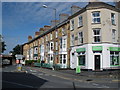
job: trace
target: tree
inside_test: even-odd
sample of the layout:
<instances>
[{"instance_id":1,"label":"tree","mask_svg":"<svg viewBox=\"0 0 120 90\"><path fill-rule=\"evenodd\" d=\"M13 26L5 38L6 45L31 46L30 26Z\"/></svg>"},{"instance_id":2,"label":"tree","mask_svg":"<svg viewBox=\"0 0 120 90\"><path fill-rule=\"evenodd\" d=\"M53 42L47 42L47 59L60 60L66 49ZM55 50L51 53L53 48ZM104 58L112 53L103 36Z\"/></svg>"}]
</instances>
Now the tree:
<instances>
[{"instance_id":1,"label":"tree","mask_svg":"<svg viewBox=\"0 0 120 90\"><path fill-rule=\"evenodd\" d=\"M17 45L12 49L14 50L9 52L12 53L14 55L18 54L22 54L21 51L22 53L21 49L22 51L22 46L18 44L19 45Z\"/></svg>"}]
</instances>

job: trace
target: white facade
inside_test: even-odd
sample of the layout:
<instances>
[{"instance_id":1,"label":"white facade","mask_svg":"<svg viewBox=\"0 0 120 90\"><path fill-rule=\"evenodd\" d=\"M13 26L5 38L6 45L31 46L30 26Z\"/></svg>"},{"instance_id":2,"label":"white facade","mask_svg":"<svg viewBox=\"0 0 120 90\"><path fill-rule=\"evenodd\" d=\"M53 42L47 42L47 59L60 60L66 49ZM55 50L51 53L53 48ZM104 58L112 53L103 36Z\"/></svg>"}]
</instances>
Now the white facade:
<instances>
[{"instance_id":1,"label":"white facade","mask_svg":"<svg viewBox=\"0 0 120 90\"><path fill-rule=\"evenodd\" d=\"M85 51L79 51L81 52L85 52L85 65L80 65L82 69L88 69L93 70L100 69L98 70L109 69L115 68L117 69L119 65L120 67L120 53L119 49L115 50L115 49L111 51L110 48L111 47L116 48L120 48L120 46L111 44L88 44L81 46L73 47L70 54L70 61L71 59L70 63L70 67L73 69L77 67L75 66L78 66L78 60L79 52L78 54L77 49L81 48L85 48ZM119 54L118 65L111 65L110 52L118 52ZM96 68L96 61L95 63L96 58L95 58L96 56L100 56L99 60L100 58L99 68ZM95 51L93 48L94 46L96 49ZM97 49L98 47L98 51Z\"/></svg>"},{"instance_id":2,"label":"white facade","mask_svg":"<svg viewBox=\"0 0 120 90\"><path fill-rule=\"evenodd\" d=\"M61 68L67 68L67 36L63 36L60 41L60 48L59 52L60 58L59 56L60 60Z\"/></svg>"}]
</instances>

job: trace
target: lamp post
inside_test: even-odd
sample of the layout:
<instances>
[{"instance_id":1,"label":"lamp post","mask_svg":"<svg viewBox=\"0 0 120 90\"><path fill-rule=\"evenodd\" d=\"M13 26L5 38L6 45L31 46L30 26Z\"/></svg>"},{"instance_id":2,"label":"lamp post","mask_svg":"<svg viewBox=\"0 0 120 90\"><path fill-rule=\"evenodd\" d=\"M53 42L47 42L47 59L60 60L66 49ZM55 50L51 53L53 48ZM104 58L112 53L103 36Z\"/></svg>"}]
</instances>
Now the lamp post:
<instances>
[{"instance_id":1,"label":"lamp post","mask_svg":"<svg viewBox=\"0 0 120 90\"><path fill-rule=\"evenodd\" d=\"M48 7L48 6L44 4L43 7L44 8L48 8L54 10L55 14L55 32L56 30L56 8ZM55 55L54 57L53 64L52 68L53 67L52 69L54 70L55 66ZM53 54L54 56L55 54L55 50Z\"/></svg>"}]
</instances>

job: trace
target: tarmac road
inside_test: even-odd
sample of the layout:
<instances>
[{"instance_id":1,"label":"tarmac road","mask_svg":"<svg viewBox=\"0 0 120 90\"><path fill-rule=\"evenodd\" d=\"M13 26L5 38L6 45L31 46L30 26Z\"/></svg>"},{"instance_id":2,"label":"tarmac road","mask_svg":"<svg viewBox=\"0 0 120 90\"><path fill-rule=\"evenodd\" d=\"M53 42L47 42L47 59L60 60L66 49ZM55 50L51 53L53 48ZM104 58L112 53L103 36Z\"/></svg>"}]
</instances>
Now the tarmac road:
<instances>
[{"instance_id":1,"label":"tarmac road","mask_svg":"<svg viewBox=\"0 0 120 90\"><path fill-rule=\"evenodd\" d=\"M70 88L74 90L78 88L105 88L110 90L110 88L116 88L116 90L119 90L117 89L118 87L118 81L117 79L105 78L96 78L92 77L92 78L86 76L82 76L74 75L68 73L50 70L49 69L45 69L36 67L28 67L24 66L22 70L26 72L16 72L16 65L12 65L14 66L9 66L5 68L3 68L2 80L2 84L3 88L2 86L3 90L5 88L32 88L36 89L43 88L67 88L71 89Z\"/></svg>"}]
</instances>

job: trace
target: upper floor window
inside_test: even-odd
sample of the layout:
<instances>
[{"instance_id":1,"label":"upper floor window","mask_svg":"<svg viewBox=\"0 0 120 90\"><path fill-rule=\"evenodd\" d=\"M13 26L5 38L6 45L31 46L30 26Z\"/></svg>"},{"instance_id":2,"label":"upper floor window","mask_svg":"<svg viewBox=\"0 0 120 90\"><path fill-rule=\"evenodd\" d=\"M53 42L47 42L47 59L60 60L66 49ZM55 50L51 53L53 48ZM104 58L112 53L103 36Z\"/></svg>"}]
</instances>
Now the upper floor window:
<instances>
[{"instance_id":1,"label":"upper floor window","mask_svg":"<svg viewBox=\"0 0 120 90\"><path fill-rule=\"evenodd\" d=\"M48 35L46 35L46 41L48 41Z\"/></svg>"},{"instance_id":2,"label":"upper floor window","mask_svg":"<svg viewBox=\"0 0 120 90\"><path fill-rule=\"evenodd\" d=\"M50 40L52 40L52 33L50 33Z\"/></svg>"},{"instance_id":3,"label":"upper floor window","mask_svg":"<svg viewBox=\"0 0 120 90\"><path fill-rule=\"evenodd\" d=\"M100 29L93 29L93 34L94 42L99 43L97 42L101 42L101 36Z\"/></svg>"},{"instance_id":4,"label":"upper floor window","mask_svg":"<svg viewBox=\"0 0 120 90\"><path fill-rule=\"evenodd\" d=\"M66 26L62 27L62 35L65 35L65 27Z\"/></svg>"},{"instance_id":5,"label":"upper floor window","mask_svg":"<svg viewBox=\"0 0 120 90\"><path fill-rule=\"evenodd\" d=\"M100 12L98 11L94 11L96 12L92 12L92 23L100 23Z\"/></svg>"},{"instance_id":6,"label":"upper floor window","mask_svg":"<svg viewBox=\"0 0 120 90\"><path fill-rule=\"evenodd\" d=\"M73 47L74 43L74 35L72 35L71 38L71 44Z\"/></svg>"},{"instance_id":7,"label":"upper floor window","mask_svg":"<svg viewBox=\"0 0 120 90\"><path fill-rule=\"evenodd\" d=\"M83 43L83 32L79 32L78 35L78 43Z\"/></svg>"},{"instance_id":8,"label":"upper floor window","mask_svg":"<svg viewBox=\"0 0 120 90\"><path fill-rule=\"evenodd\" d=\"M115 25L115 13L111 13L111 21L112 25Z\"/></svg>"},{"instance_id":9,"label":"upper floor window","mask_svg":"<svg viewBox=\"0 0 120 90\"><path fill-rule=\"evenodd\" d=\"M56 40L56 50L58 50L58 42Z\"/></svg>"},{"instance_id":10,"label":"upper floor window","mask_svg":"<svg viewBox=\"0 0 120 90\"><path fill-rule=\"evenodd\" d=\"M78 19L78 27L84 26L83 25L83 23L82 16L79 16Z\"/></svg>"},{"instance_id":11,"label":"upper floor window","mask_svg":"<svg viewBox=\"0 0 120 90\"><path fill-rule=\"evenodd\" d=\"M50 45L50 49L53 50L54 48L53 42L51 42Z\"/></svg>"},{"instance_id":12,"label":"upper floor window","mask_svg":"<svg viewBox=\"0 0 120 90\"><path fill-rule=\"evenodd\" d=\"M55 32L56 38L58 37L58 31Z\"/></svg>"},{"instance_id":13,"label":"upper floor window","mask_svg":"<svg viewBox=\"0 0 120 90\"><path fill-rule=\"evenodd\" d=\"M74 20L71 20L71 22L70 29L73 30L74 28Z\"/></svg>"},{"instance_id":14,"label":"upper floor window","mask_svg":"<svg viewBox=\"0 0 120 90\"><path fill-rule=\"evenodd\" d=\"M60 38L60 49L62 49L62 38Z\"/></svg>"},{"instance_id":15,"label":"upper floor window","mask_svg":"<svg viewBox=\"0 0 120 90\"><path fill-rule=\"evenodd\" d=\"M66 43L66 38L64 38L63 41L63 46L64 50L66 47L67 41Z\"/></svg>"},{"instance_id":16,"label":"upper floor window","mask_svg":"<svg viewBox=\"0 0 120 90\"><path fill-rule=\"evenodd\" d=\"M114 29L112 29L112 41L115 42L116 36L116 30Z\"/></svg>"}]
</instances>

